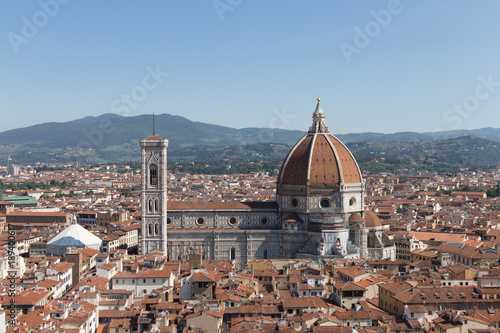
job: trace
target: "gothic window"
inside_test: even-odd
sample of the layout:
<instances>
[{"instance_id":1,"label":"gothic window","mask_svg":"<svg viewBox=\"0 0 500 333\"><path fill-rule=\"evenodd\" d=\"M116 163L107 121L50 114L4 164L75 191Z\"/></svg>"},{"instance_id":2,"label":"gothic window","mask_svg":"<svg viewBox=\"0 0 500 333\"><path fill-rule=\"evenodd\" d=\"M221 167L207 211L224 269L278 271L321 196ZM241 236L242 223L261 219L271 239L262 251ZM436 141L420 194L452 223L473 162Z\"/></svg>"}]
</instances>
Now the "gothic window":
<instances>
[{"instance_id":1,"label":"gothic window","mask_svg":"<svg viewBox=\"0 0 500 333\"><path fill-rule=\"evenodd\" d=\"M158 169L156 165L152 164L149 169L149 184L152 186L156 186L158 183Z\"/></svg>"},{"instance_id":2,"label":"gothic window","mask_svg":"<svg viewBox=\"0 0 500 333\"><path fill-rule=\"evenodd\" d=\"M148 212L153 212L153 203L151 199L149 199L148 202Z\"/></svg>"},{"instance_id":3,"label":"gothic window","mask_svg":"<svg viewBox=\"0 0 500 333\"><path fill-rule=\"evenodd\" d=\"M154 204L154 208L155 212L159 212L159 206L158 208L159 204L159 200L157 199L155 199Z\"/></svg>"},{"instance_id":4,"label":"gothic window","mask_svg":"<svg viewBox=\"0 0 500 333\"><path fill-rule=\"evenodd\" d=\"M236 255L236 252L234 247L233 246L230 250L230 260L234 260Z\"/></svg>"},{"instance_id":5,"label":"gothic window","mask_svg":"<svg viewBox=\"0 0 500 333\"><path fill-rule=\"evenodd\" d=\"M154 232L155 230L155 235L159 235L159 227L157 223L156 223L154 228L155 228Z\"/></svg>"},{"instance_id":6,"label":"gothic window","mask_svg":"<svg viewBox=\"0 0 500 333\"><path fill-rule=\"evenodd\" d=\"M268 250L266 249L264 249L263 256L264 259L268 259Z\"/></svg>"},{"instance_id":7,"label":"gothic window","mask_svg":"<svg viewBox=\"0 0 500 333\"><path fill-rule=\"evenodd\" d=\"M152 224L149 224L148 227L148 233L151 237L153 234L153 228Z\"/></svg>"}]
</instances>

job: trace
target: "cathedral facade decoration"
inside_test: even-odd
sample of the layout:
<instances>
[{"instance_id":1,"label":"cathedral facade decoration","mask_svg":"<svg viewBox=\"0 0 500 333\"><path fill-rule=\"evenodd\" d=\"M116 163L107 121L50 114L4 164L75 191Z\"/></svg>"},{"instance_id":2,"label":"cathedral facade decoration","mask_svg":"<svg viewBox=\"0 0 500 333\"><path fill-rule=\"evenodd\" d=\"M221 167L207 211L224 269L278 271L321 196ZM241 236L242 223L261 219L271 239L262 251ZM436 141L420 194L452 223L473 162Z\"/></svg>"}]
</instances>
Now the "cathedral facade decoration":
<instances>
[{"instance_id":1,"label":"cathedral facade decoration","mask_svg":"<svg viewBox=\"0 0 500 333\"><path fill-rule=\"evenodd\" d=\"M186 259L191 250L200 251L206 259L233 260L241 267L250 259L292 258L364 258L368 259L387 258L395 260L395 245L384 235L382 225L376 214L364 209L364 197L365 185L355 158L343 143L330 133L325 123L325 117L319 98L313 116L313 123L308 132L293 146L283 162L278 175L276 201L268 202L169 202L167 213L166 187L166 152L168 140L154 136L141 140L142 160L142 252L147 253L154 249L164 249L170 260ZM157 174L156 182L151 179Z\"/></svg>"}]
</instances>

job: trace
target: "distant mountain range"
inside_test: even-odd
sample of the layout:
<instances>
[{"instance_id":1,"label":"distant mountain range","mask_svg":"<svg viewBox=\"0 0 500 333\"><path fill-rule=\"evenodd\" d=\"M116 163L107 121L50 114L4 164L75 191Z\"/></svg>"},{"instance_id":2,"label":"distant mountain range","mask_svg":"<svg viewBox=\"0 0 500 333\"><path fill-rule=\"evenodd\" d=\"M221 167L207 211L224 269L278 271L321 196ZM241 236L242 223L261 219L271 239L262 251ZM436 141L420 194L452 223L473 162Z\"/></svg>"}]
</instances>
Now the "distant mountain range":
<instances>
[{"instance_id":1,"label":"distant mountain range","mask_svg":"<svg viewBox=\"0 0 500 333\"><path fill-rule=\"evenodd\" d=\"M0 164L6 164L6 156L12 156L13 163L32 164L36 162L59 163L70 163L74 162L93 163L132 161L139 159L139 138L152 135L153 119L151 115L145 115L126 117L114 114L106 114L96 117L88 117L64 123L50 122L0 133ZM192 121L180 116L161 114L155 116L156 134L169 139L169 157L175 160L202 159L212 159L219 156L235 157L239 154L256 158L279 158L286 153L288 147L293 145L306 131L273 129L267 128L248 128L238 129ZM422 143L433 146L437 145L431 142L448 142L447 146L460 142L460 146L470 146L463 141L474 141L473 146L481 146L477 153L487 151L494 155L496 145L500 140L500 129L483 128L475 130L459 130L430 133L400 132L391 134L373 133L353 133L336 135L340 140L348 145L358 159L357 153L377 155L377 150L386 150L389 155L394 147L399 147L407 152L421 150L418 146L425 147ZM494 164L498 162L493 156L487 163ZM461 141L452 141L459 137ZM377 144L365 144L372 142ZM395 143L389 145L383 143Z\"/></svg>"},{"instance_id":2,"label":"distant mountain range","mask_svg":"<svg viewBox=\"0 0 500 333\"><path fill-rule=\"evenodd\" d=\"M140 138L150 136L153 128L153 116L145 115L126 117L114 114L105 114L97 117L88 117L64 123L53 122L40 124L24 128L10 130L0 133L0 145L32 145L53 148L79 147L96 149L98 151L104 150L110 146L138 143ZM165 114L155 115L155 122L156 134L169 139L169 148L173 150L188 146L203 145L217 146L222 145L242 145L261 142L278 142L291 144L300 138L303 132L277 129L250 128L238 129L192 121L180 116Z\"/></svg>"}]
</instances>

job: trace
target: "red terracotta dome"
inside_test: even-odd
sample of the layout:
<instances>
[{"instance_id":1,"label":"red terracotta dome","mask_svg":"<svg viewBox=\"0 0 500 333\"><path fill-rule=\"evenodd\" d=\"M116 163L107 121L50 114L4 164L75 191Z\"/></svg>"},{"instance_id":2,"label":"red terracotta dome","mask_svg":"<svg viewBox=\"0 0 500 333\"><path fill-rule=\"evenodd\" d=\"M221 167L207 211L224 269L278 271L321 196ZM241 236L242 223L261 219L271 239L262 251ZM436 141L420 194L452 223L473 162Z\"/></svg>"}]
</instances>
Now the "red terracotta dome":
<instances>
[{"instance_id":1,"label":"red terracotta dome","mask_svg":"<svg viewBox=\"0 0 500 333\"><path fill-rule=\"evenodd\" d=\"M325 117L319 102L313 115L313 124L310 128L308 134L301 138L290 151L282 165L278 177L278 185L305 185L318 186L339 185L343 183L361 183L362 179L360 170L353 156L346 146L330 133L324 122Z\"/></svg>"},{"instance_id":2,"label":"red terracotta dome","mask_svg":"<svg viewBox=\"0 0 500 333\"><path fill-rule=\"evenodd\" d=\"M351 222L360 221L364 221L364 220L360 214L358 213L354 213L350 215L349 220Z\"/></svg>"},{"instance_id":3,"label":"red terracotta dome","mask_svg":"<svg viewBox=\"0 0 500 333\"><path fill-rule=\"evenodd\" d=\"M369 228L382 227L382 223L379 217L374 212L370 211L366 210L368 211L365 211L365 227Z\"/></svg>"}]
</instances>

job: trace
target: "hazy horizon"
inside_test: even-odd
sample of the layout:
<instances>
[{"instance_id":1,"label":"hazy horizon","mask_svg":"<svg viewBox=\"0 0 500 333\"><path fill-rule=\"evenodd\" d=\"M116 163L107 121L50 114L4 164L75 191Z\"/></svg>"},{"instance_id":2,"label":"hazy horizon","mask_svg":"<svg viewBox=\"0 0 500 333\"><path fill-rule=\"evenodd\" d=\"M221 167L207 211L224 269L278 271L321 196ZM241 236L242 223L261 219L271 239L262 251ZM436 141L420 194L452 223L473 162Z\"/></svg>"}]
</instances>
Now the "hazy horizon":
<instances>
[{"instance_id":1,"label":"hazy horizon","mask_svg":"<svg viewBox=\"0 0 500 333\"><path fill-rule=\"evenodd\" d=\"M35 124L17 128L9 129L4 131L0 131L0 134L6 132L21 129L23 129L35 126L51 123L59 123L61 124L69 122L78 121L88 117L96 118L110 114L122 117L152 116L152 114L143 114L123 116L121 115L111 113L108 113L95 116L85 116L81 118L71 119L67 121L52 121ZM424 131L420 132L414 131L408 131L386 132L369 131L357 132L334 132L330 130L332 134L344 135L355 134L371 133L384 134L394 134L403 132L424 133L432 133L432 131ZM214 123L206 122L200 122L202 123L210 125L227 127L239 130L247 128L262 128L281 129L277 127L274 128L270 127L235 127L218 124ZM446 131L475 130L479 130L491 128L492 129L500 129L500 127L484 126L486 127L467 129L448 130ZM284 129L282 130L298 131L306 133L310 124L302 129ZM155 114L155 116L164 115L179 116L184 118L190 121L198 122L179 115L167 113L163 113L159 114ZM328 118L327 116L326 121L328 127ZM157 126L157 131L159 128Z\"/></svg>"}]
</instances>

